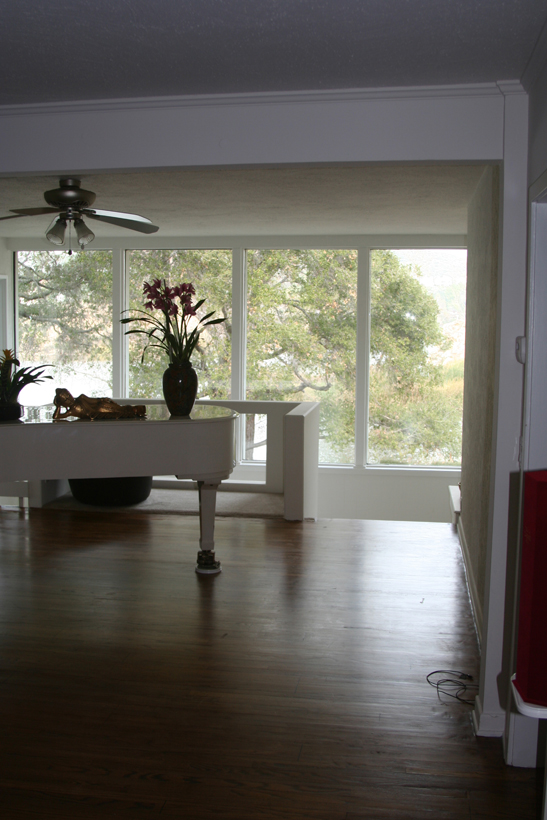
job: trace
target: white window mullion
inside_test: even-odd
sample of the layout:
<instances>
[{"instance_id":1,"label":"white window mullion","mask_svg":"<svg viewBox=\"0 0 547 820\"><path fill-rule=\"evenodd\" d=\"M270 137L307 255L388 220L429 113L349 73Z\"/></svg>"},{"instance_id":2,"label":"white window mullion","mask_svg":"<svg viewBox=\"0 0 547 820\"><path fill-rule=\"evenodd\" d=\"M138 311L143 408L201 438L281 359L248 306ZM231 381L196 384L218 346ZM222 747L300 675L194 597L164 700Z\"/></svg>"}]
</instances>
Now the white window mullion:
<instances>
[{"instance_id":1,"label":"white window mullion","mask_svg":"<svg viewBox=\"0 0 547 820\"><path fill-rule=\"evenodd\" d=\"M246 253L243 247L232 248L232 325L231 400L246 400L246 337L247 315L247 287L246 264ZM239 465L244 458L245 426L245 416L239 416L236 437L236 461Z\"/></svg>"},{"instance_id":2,"label":"white window mullion","mask_svg":"<svg viewBox=\"0 0 547 820\"><path fill-rule=\"evenodd\" d=\"M355 465L361 467L365 465L367 456L368 422L369 367L370 347L370 247L359 247L358 254L357 313L356 370L355 419Z\"/></svg>"},{"instance_id":3,"label":"white window mullion","mask_svg":"<svg viewBox=\"0 0 547 820\"><path fill-rule=\"evenodd\" d=\"M6 329L7 341L6 345L9 349L13 349L17 354L19 350L19 305L18 266L18 252L12 253L12 266L11 275L7 281L7 297L8 303L13 309L7 311L7 320Z\"/></svg>"},{"instance_id":4,"label":"white window mullion","mask_svg":"<svg viewBox=\"0 0 547 820\"><path fill-rule=\"evenodd\" d=\"M125 271L125 249L112 249L113 288L112 315L112 353L113 357L112 382L113 397L125 399L128 395L128 353L127 338L124 334L126 326L120 323L122 311L128 308L127 289Z\"/></svg>"},{"instance_id":5,"label":"white window mullion","mask_svg":"<svg viewBox=\"0 0 547 820\"><path fill-rule=\"evenodd\" d=\"M247 302L246 257L244 248L232 248L232 329L231 396L231 400L245 400L246 369L246 322Z\"/></svg>"}]
</instances>

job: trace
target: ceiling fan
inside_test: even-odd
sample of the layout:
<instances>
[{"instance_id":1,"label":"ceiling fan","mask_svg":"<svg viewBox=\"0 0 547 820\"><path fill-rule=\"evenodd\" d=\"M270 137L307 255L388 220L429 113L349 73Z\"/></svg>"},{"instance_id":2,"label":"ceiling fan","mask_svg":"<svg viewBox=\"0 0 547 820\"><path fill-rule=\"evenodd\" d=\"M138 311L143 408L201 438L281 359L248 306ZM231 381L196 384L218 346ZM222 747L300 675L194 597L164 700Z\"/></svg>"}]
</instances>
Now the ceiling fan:
<instances>
[{"instance_id":1,"label":"ceiling fan","mask_svg":"<svg viewBox=\"0 0 547 820\"><path fill-rule=\"evenodd\" d=\"M139 215L91 208L96 198L95 193L80 188L80 180L75 178L60 178L59 187L45 192L44 198L49 207L11 209L12 216L0 217L0 221L10 219L48 214L59 214L53 220L46 232L46 238L55 245L64 245L66 228L73 226L81 249L96 237L84 222L82 216L148 234L154 233L160 229L148 219ZM73 253L70 247L69 253Z\"/></svg>"}]
</instances>

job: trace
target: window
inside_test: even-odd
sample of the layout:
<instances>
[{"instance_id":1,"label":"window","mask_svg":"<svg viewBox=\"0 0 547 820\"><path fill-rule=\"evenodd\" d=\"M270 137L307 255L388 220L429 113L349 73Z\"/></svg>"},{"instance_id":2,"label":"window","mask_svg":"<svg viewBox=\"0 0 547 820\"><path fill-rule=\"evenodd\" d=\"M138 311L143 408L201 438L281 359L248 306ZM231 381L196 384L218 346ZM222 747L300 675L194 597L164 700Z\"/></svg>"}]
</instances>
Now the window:
<instances>
[{"instance_id":1,"label":"window","mask_svg":"<svg viewBox=\"0 0 547 820\"><path fill-rule=\"evenodd\" d=\"M459 465L461 458L465 316L466 251L461 250L429 249L411 250L382 250L371 251L371 300L368 444L368 464Z\"/></svg>"},{"instance_id":2,"label":"window","mask_svg":"<svg viewBox=\"0 0 547 820\"><path fill-rule=\"evenodd\" d=\"M352 463L354 458L356 329L357 251L353 250L247 250L247 400L321 401L320 462Z\"/></svg>"},{"instance_id":3,"label":"window","mask_svg":"<svg viewBox=\"0 0 547 820\"><path fill-rule=\"evenodd\" d=\"M17 353L22 365L52 364L53 368L45 371L54 376L54 381L25 387L22 401L31 405L52 402L54 386L65 386L75 395L84 392L91 396L112 395L112 294L113 290L112 255L111 251L88 251L70 255L62 251L20 252L17 258L18 314L19 320Z\"/></svg>"},{"instance_id":4,"label":"window","mask_svg":"<svg viewBox=\"0 0 547 820\"><path fill-rule=\"evenodd\" d=\"M78 252L21 250L17 256L19 357L25 365L54 364L54 381L26 388L23 400L30 404L51 402L53 386L65 386L74 394L161 398L161 378L166 366L165 354L151 347L141 360L146 337L123 334L129 328L118 323L123 309L143 309L143 282L160 278L171 284L193 282L197 297L207 299L202 312L214 311L227 320L204 333L192 363L198 372L200 397L214 399L321 401L320 462L325 465L455 467L460 464L465 324L466 250L439 248L404 249L373 244L371 238L360 237L354 248L305 247L293 248L241 243L232 248L112 249ZM243 462L264 461L267 447L267 419L259 410L241 421L241 455Z\"/></svg>"}]
</instances>

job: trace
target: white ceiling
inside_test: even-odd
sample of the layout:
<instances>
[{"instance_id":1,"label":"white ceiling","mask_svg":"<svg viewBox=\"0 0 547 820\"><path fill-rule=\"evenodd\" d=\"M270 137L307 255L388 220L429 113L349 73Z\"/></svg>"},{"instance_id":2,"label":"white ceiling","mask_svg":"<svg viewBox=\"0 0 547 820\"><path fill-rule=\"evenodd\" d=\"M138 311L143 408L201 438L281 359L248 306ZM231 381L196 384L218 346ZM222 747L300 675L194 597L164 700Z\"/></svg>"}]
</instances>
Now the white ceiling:
<instances>
[{"instance_id":1,"label":"white ceiling","mask_svg":"<svg viewBox=\"0 0 547 820\"><path fill-rule=\"evenodd\" d=\"M158 237L218 235L408 233L467 233L467 206L484 166L471 165L374 165L357 167L302 167L294 168L202 170L183 169L166 172L99 174L82 177L82 187L97 193L96 208L142 214L160 227ZM0 178L0 215L7 215L10 209L44 206L43 192L58 185L57 177ZM47 215L0 221L0 237L42 237L51 220ZM89 225L98 238L116 236L131 238L140 234L89 220Z\"/></svg>"},{"instance_id":2,"label":"white ceiling","mask_svg":"<svg viewBox=\"0 0 547 820\"><path fill-rule=\"evenodd\" d=\"M51 101L197 94L355 88L486 82L521 78L547 16L546 0L183 0L83 0L14 0L2 3L2 25L0 29L0 105Z\"/></svg>"}]
</instances>

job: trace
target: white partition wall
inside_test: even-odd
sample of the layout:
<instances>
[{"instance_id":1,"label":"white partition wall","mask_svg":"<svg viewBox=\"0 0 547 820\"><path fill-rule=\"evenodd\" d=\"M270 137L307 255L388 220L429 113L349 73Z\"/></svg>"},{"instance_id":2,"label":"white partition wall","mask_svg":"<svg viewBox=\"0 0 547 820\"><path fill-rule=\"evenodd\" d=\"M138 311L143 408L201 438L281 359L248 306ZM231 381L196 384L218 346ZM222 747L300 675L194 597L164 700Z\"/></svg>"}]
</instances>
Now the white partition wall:
<instances>
[{"instance_id":1,"label":"white partition wall","mask_svg":"<svg viewBox=\"0 0 547 820\"><path fill-rule=\"evenodd\" d=\"M319 403L303 402L284 416L284 437L283 441L284 467L285 517L288 520L318 519L318 466L319 440Z\"/></svg>"}]
</instances>

